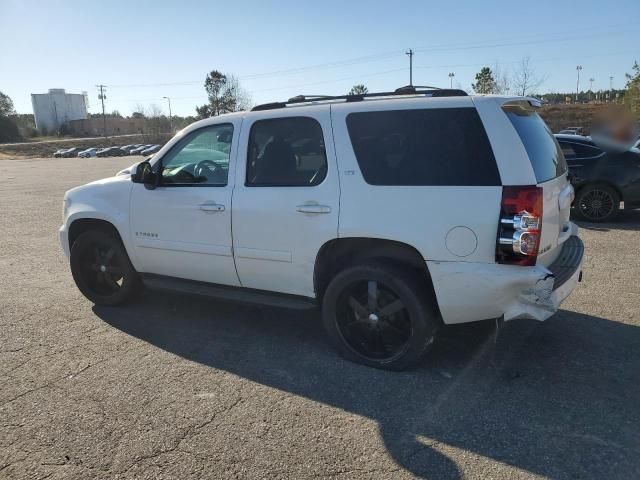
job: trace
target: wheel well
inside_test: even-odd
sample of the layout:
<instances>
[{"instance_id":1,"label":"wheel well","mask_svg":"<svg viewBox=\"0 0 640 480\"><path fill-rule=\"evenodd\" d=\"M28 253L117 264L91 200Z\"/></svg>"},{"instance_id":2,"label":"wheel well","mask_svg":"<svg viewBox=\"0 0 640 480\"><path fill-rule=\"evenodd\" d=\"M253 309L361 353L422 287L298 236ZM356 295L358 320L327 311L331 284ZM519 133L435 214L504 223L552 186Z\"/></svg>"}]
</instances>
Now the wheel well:
<instances>
[{"instance_id":1,"label":"wheel well","mask_svg":"<svg viewBox=\"0 0 640 480\"><path fill-rule=\"evenodd\" d=\"M113 224L104 220L87 218L85 219L78 219L72 222L69 229L69 249L71 249L75 241L79 235L87 231L94 230L102 231L110 233L116 236L122 244L122 240L118 231Z\"/></svg>"},{"instance_id":2,"label":"wheel well","mask_svg":"<svg viewBox=\"0 0 640 480\"><path fill-rule=\"evenodd\" d=\"M607 181L589 181L579 186L575 192L576 198L580 192L585 188L589 186L598 185L605 185L616 191L619 196L621 201L625 201L621 190L615 185Z\"/></svg>"},{"instance_id":3,"label":"wheel well","mask_svg":"<svg viewBox=\"0 0 640 480\"><path fill-rule=\"evenodd\" d=\"M433 291L433 286L426 262L420 253L413 247L404 243L390 240L366 238L342 238L331 240L322 246L317 256L314 269L314 287L318 300L321 299L331 279L344 268L371 260L393 263L413 270L425 279Z\"/></svg>"}]
</instances>

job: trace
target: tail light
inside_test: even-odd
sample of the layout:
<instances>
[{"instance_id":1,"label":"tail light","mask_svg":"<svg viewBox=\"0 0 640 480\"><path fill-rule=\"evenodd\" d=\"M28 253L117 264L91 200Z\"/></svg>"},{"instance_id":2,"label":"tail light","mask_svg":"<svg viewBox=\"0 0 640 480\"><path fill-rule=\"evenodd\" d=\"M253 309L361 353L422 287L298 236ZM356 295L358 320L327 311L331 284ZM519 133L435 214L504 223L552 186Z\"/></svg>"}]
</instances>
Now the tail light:
<instances>
[{"instance_id":1,"label":"tail light","mask_svg":"<svg viewBox=\"0 0 640 480\"><path fill-rule=\"evenodd\" d=\"M497 263L528 266L532 266L536 264L542 229L543 201L543 191L541 187L533 186L508 186L503 187L496 257Z\"/></svg>"}]
</instances>

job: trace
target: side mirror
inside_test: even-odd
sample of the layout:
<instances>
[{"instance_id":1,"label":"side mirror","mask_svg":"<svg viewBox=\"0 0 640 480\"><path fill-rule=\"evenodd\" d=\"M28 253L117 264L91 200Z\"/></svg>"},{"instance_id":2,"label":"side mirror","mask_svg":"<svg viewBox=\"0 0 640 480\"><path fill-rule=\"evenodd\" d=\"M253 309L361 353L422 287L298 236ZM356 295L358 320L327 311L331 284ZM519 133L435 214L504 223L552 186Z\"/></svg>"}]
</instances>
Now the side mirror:
<instances>
[{"instance_id":1,"label":"side mirror","mask_svg":"<svg viewBox=\"0 0 640 480\"><path fill-rule=\"evenodd\" d=\"M156 188L157 184L157 175L153 170L151 165L149 161L145 161L138 164L135 169L131 174L131 178L132 182L136 183L140 183L144 184L147 188L152 189Z\"/></svg>"}]
</instances>

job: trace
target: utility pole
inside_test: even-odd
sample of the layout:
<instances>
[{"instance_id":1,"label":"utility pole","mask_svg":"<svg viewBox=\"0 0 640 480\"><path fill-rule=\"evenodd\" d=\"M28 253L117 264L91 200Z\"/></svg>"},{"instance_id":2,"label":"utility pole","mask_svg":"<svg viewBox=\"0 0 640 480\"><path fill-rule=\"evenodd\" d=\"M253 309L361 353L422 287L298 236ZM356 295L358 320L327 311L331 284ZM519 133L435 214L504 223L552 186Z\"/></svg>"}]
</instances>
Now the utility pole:
<instances>
[{"instance_id":1,"label":"utility pole","mask_svg":"<svg viewBox=\"0 0 640 480\"><path fill-rule=\"evenodd\" d=\"M578 101L579 87L580 75L580 71L581 71L583 67L580 65L579 64L576 68L577 72L577 81L576 94L575 98L576 104Z\"/></svg>"},{"instance_id":2,"label":"utility pole","mask_svg":"<svg viewBox=\"0 0 640 480\"><path fill-rule=\"evenodd\" d=\"M593 90L593 82L596 80L592 77L590 78L589 79L590 84L589 93L589 100L591 100L591 98Z\"/></svg>"},{"instance_id":3,"label":"utility pole","mask_svg":"<svg viewBox=\"0 0 640 480\"><path fill-rule=\"evenodd\" d=\"M106 88L106 85L104 85L101 84L96 86L100 89L99 100L100 98L102 106L103 128L103 133L105 137L106 138L107 138L105 110L104 101L106 98L105 92Z\"/></svg>"},{"instance_id":4,"label":"utility pole","mask_svg":"<svg viewBox=\"0 0 640 480\"><path fill-rule=\"evenodd\" d=\"M412 58L414 54L413 50L411 48L408 52L404 52L409 56L410 62L410 80L409 85L411 86L413 85L412 78Z\"/></svg>"},{"instance_id":5,"label":"utility pole","mask_svg":"<svg viewBox=\"0 0 640 480\"><path fill-rule=\"evenodd\" d=\"M453 88L453 78L455 77L455 73L452 72L448 74L448 75L450 79L450 88Z\"/></svg>"},{"instance_id":6,"label":"utility pole","mask_svg":"<svg viewBox=\"0 0 640 480\"><path fill-rule=\"evenodd\" d=\"M164 96L163 98L168 100L169 114L169 118L171 134L173 132L172 121L171 102L171 101L170 97Z\"/></svg>"}]
</instances>

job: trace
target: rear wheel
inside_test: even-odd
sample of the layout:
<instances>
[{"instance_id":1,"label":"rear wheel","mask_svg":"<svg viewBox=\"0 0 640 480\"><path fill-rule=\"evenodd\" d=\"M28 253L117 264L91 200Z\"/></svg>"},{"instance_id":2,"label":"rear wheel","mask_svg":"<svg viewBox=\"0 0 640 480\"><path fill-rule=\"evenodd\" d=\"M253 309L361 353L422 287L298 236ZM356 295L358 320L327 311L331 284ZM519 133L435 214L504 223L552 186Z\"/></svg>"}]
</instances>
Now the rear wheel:
<instances>
[{"instance_id":1,"label":"rear wheel","mask_svg":"<svg viewBox=\"0 0 640 480\"><path fill-rule=\"evenodd\" d=\"M346 358L355 362L378 368L400 370L413 366L420 360L433 341L440 322L426 282L412 271L381 265L362 265L348 268L339 273L330 283L323 299L323 322L329 338L334 347Z\"/></svg>"},{"instance_id":2,"label":"rear wheel","mask_svg":"<svg viewBox=\"0 0 640 480\"><path fill-rule=\"evenodd\" d=\"M72 275L77 286L84 296L94 303L100 305L117 305L123 303L132 297L139 288L140 282L138 275L133 267L123 246L119 239L109 232L101 231L88 231L81 234L75 241L72 246L70 259Z\"/></svg>"},{"instance_id":3,"label":"rear wheel","mask_svg":"<svg viewBox=\"0 0 640 480\"><path fill-rule=\"evenodd\" d=\"M583 219L592 222L604 222L612 220L619 211L620 197L616 191L607 185L598 184L584 186L578 193L575 200L575 207L579 216Z\"/></svg>"}]
</instances>

